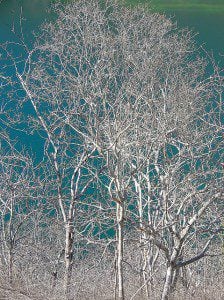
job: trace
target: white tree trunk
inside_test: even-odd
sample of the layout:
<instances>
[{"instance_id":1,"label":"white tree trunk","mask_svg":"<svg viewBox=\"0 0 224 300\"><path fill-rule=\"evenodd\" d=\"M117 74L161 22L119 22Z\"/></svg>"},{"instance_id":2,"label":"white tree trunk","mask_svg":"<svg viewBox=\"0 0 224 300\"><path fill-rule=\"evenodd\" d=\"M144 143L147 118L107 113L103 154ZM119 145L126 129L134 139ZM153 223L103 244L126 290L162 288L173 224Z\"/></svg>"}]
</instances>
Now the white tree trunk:
<instances>
[{"instance_id":1,"label":"white tree trunk","mask_svg":"<svg viewBox=\"0 0 224 300\"><path fill-rule=\"evenodd\" d=\"M172 265L168 266L166 274L166 280L164 286L161 300L168 300L169 298L170 293L172 284L173 276L173 271L174 271L172 266L170 266Z\"/></svg>"},{"instance_id":2,"label":"white tree trunk","mask_svg":"<svg viewBox=\"0 0 224 300\"><path fill-rule=\"evenodd\" d=\"M144 291L145 289L145 294L148 300L149 298L149 290L147 274L148 261L148 257L149 253L148 254L148 249L145 248L145 243L147 239L146 232L145 234L143 223L143 209L142 196L142 192L140 182L140 178L138 181L134 179L135 183L135 187L136 191L138 194L138 210L139 218L140 232L140 236L139 240L141 247L141 257L142 259L141 264L141 268L142 270L140 276L140 286L144 287L144 289L142 287L141 292L142 297L144 297ZM149 184L148 187L149 189Z\"/></svg>"},{"instance_id":3,"label":"white tree trunk","mask_svg":"<svg viewBox=\"0 0 224 300\"><path fill-rule=\"evenodd\" d=\"M123 211L123 204L121 204L117 203L117 221L118 225L117 242L117 267L118 287L118 300L124 300L124 295L123 276L123 216L124 212Z\"/></svg>"},{"instance_id":4,"label":"white tree trunk","mask_svg":"<svg viewBox=\"0 0 224 300\"><path fill-rule=\"evenodd\" d=\"M70 300L72 299L71 290L71 278L72 274L73 250L73 234L74 236L73 229L73 224L69 223L66 226L66 232L65 251L65 290L66 300Z\"/></svg>"},{"instance_id":5,"label":"white tree trunk","mask_svg":"<svg viewBox=\"0 0 224 300\"><path fill-rule=\"evenodd\" d=\"M8 264L9 264L8 268L9 276L9 283L12 284L13 282L13 247L10 245L8 260Z\"/></svg>"},{"instance_id":6,"label":"white tree trunk","mask_svg":"<svg viewBox=\"0 0 224 300\"><path fill-rule=\"evenodd\" d=\"M147 250L145 249L142 250L143 263L142 268L143 268L142 272L143 284L145 288L144 287L145 291L145 295L148 300L150 298L149 289L149 278L148 278L146 270L148 266L148 258L149 254ZM144 293L142 293L142 296L144 296Z\"/></svg>"}]
</instances>

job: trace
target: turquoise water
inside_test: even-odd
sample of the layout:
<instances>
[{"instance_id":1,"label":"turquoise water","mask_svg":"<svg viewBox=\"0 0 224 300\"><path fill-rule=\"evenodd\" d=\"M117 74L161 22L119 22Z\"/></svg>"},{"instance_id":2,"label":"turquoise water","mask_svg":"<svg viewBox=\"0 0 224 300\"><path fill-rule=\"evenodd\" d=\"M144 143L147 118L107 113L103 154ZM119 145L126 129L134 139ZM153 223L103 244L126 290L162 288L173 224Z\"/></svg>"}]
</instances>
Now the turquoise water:
<instances>
[{"instance_id":1,"label":"turquoise water","mask_svg":"<svg viewBox=\"0 0 224 300\"><path fill-rule=\"evenodd\" d=\"M173 16L174 20L176 20L179 27L186 27L192 30L197 34L195 38L197 39L198 45L203 45L206 50L214 53L214 56L217 62L219 61L223 66L224 62L224 13L212 13L196 11L179 11L175 13L169 12L166 13Z\"/></svg>"},{"instance_id":2,"label":"turquoise water","mask_svg":"<svg viewBox=\"0 0 224 300\"><path fill-rule=\"evenodd\" d=\"M199 44L204 44L206 50L213 51L217 60L220 53L224 55L224 14L204 11L194 10L189 10L167 11L166 14L173 17L173 20L178 22L178 27L187 27L197 33L196 38ZM30 39L32 30L37 30L38 26L45 20L50 20L51 17L47 14L46 10L50 7L51 0L0 0L0 42L13 39L12 31L14 24L18 24L20 15L22 15L24 20L23 23L23 28L28 39ZM224 61L223 57L219 58Z\"/></svg>"},{"instance_id":3,"label":"turquoise water","mask_svg":"<svg viewBox=\"0 0 224 300\"><path fill-rule=\"evenodd\" d=\"M31 0L33 1L27 0L0 0L0 43L14 38L12 31L14 28L18 28L20 17L21 15L22 19L23 29L30 39L32 31L37 29L44 20L48 17L47 10L50 6L50 0Z\"/></svg>"}]
</instances>

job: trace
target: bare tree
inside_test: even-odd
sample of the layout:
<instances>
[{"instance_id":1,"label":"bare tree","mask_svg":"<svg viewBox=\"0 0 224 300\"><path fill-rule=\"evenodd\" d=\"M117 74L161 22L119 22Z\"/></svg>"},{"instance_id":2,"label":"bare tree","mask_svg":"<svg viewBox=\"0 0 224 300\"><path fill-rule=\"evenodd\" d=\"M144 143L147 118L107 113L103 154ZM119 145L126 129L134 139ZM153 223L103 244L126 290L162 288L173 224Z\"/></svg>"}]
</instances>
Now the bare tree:
<instances>
[{"instance_id":1,"label":"bare tree","mask_svg":"<svg viewBox=\"0 0 224 300\"><path fill-rule=\"evenodd\" d=\"M64 248L58 250L58 261L64 252L65 271L64 282L66 299L73 299L72 280L72 271L75 245L81 243L81 254L88 245L99 245L103 255L109 244L115 243L115 256L116 266L114 299L126 299L124 257L128 250L126 239L138 240L141 263L137 271L140 275L139 287L131 296L131 300L144 290L141 296L149 299L158 265L165 261L165 275L161 272L161 278L165 277L161 299L167 300L175 288L181 268L193 263L205 256L214 241L218 243L219 234L222 230L223 170L223 133L222 104L223 80L217 70L209 79L205 77L206 62L194 51L194 44L190 33L186 31L178 32L175 26L163 16L146 12L142 7L134 10L118 5L116 1L77 1L65 7L56 4L54 10L58 16L54 23L44 24L31 51L22 40L20 45L25 53L25 60L13 57L8 43L3 49L6 56L10 58L15 71L16 89L22 96L22 104L30 106L31 112L25 116L30 133L37 132L45 142L41 155L41 182L47 201L54 204L54 219L62 219L64 228ZM115 228L116 236L108 237L104 228ZM58 275L57 270L52 274L55 279ZM215 109L211 104L216 102ZM77 268L73 273L79 273Z\"/></svg>"},{"instance_id":2,"label":"bare tree","mask_svg":"<svg viewBox=\"0 0 224 300\"><path fill-rule=\"evenodd\" d=\"M1 210L0 208L1 220L1 249L3 266L6 265L8 270L8 278L11 285L13 284L14 275L15 253L19 242L31 235L29 227L31 216L36 213L38 206L38 189L34 174L34 167L31 160L28 155L25 155L16 151L12 144L2 141L2 146L5 144L4 150L1 146L0 161L0 167L1 171L0 182L1 187L0 192Z\"/></svg>"},{"instance_id":3,"label":"bare tree","mask_svg":"<svg viewBox=\"0 0 224 300\"><path fill-rule=\"evenodd\" d=\"M74 222L78 217L78 212L75 216L75 210L77 213L77 204L81 198L83 198L94 179L95 175L91 176L91 168L88 167L88 162L95 149L90 147L75 134L74 134L61 117L61 109L69 109L63 105L70 105L69 100L66 104L67 90L63 83L63 78L59 76L56 80L53 79L56 74L51 72L57 72L58 63L54 59L54 51L48 52L46 45L36 45L34 49L29 51L22 39L21 47L25 47L28 56L23 65L23 71L21 71L20 59L13 58L8 48L3 49L13 61L17 78L22 88L26 95L22 102L27 104L32 110L30 115L26 116L30 132L38 132L41 137L45 142L42 154L38 153L38 159L43 159L40 165L41 171L42 183L45 193L44 197L50 201L57 198L56 211L56 217L58 210L63 220L65 233L64 258L66 271L64 280L65 292L67 300L71 298L71 280L73 256L74 230ZM55 85L52 90L52 79ZM16 85L17 93L20 88ZM39 78L41 81L41 86L39 86Z\"/></svg>"},{"instance_id":4,"label":"bare tree","mask_svg":"<svg viewBox=\"0 0 224 300\"><path fill-rule=\"evenodd\" d=\"M175 50L175 43L167 54L162 60L166 62L161 71L154 78L156 84L151 86L152 92L148 93L150 101L144 110L146 114L144 119L145 139L153 142L147 155L148 159L145 169L141 169L134 178L136 189L137 205L139 212L139 222L141 230L144 234L143 238L149 243L153 243L164 254L167 266L166 278L163 290L162 299L168 299L170 292L175 286L178 275L179 269L198 260L206 255L212 241L222 230L223 171L222 167L223 155L222 151L223 145L223 131L221 126L216 130L205 120L209 117L220 122L220 114L222 110L219 105L215 105L217 85L220 97L220 91L223 87L223 79L215 73L214 76L204 81L199 69L203 69L203 61L197 60L189 65L188 49L185 44L180 51ZM197 254L190 258L184 258L196 246L191 244L193 240L203 241ZM210 100L215 106L215 112L207 107ZM145 213L141 212L143 206Z\"/></svg>"}]
</instances>

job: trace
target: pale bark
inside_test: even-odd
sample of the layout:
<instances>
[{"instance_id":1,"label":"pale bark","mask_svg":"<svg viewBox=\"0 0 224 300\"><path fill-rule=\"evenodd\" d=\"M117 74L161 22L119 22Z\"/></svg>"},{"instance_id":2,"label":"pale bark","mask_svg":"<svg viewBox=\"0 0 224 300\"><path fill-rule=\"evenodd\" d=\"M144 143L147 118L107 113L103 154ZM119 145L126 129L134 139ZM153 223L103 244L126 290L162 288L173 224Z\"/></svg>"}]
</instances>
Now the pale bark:
<instances>
[{"instance_id":1,"label":"pale bark","mask_svg":"<svg viewBox=\"0 0 224 300\"><path fill-rule=\"evenodd\" d=\"M163 289L162 297L161 300L168 300L169 298L169 294L170 296L172 282L173 278L173 274L174 270L172 266L170 265L169 265L166 272L166 276L165 283Z\"/></svg>"},{"instance_id":2,"label":"pale bark","mask_svg":"<svg viewBox=\"0 0 224 300\"><path fill-rule=\"evenodd\" d=\"M141 186L140 182L140 178L137 179L139 180L134 179L135 186L136 192L138 196L138 210L139 218L140 236L139 240L141 247L141 264L140 285L140 290L143 297L144 297L144 292L143 292L145 289L145 294L148 300L149 298L149 280L147 277L147 272L149 256L149 252L148 247L146 248L149 245L145 245L147 238L146 232L144 231L143 216L143 200ZM148 193L150 189L150 186L148 186Z\"/></svg>"},{"instance_id":3,"label":"pale bark","mask_svg":"<svg viewBox=\"0 0 224 300\"><path fill-rule=\"evenodd\" d=\"M9 255L8 260L9 260L8 264L9 262L9 268L8 266L9 270L9 283L12 284L13 282L13 259L14 261L13 256L13 247L11 244L9 250Z\"/></svg>"},{"instance_id":4,"label":"pale bark","mask_svg":"<svg viewBox=\"0 0 224 300\"><path fill-rule=\"evenodd\" d=\"M65 249L65 292L66 300L68 300L72 299L71 290L71 282L72 272L73 254L73 244L74 234L73 225L70 221L67 225L66 223L66 230Z\"/></svg>"},{"instance_id":5,"label":"pale bark","mask_svg":"<svg viewBox=\"0 0 224 300\"><path fill-rule=\"evenodd\" d=\"M176 34L172 23L159 15L147 14L136 11L133 15L130 11L117 6L114 2L107 2L114 8L107 16L106 7L102 11L98 2L74 2L62 11L57 11L59 17L54 24L45 25L44 30L32 51L28 51L23 72L20 58L13 60L17 77L36 114L31 113L30 118L31 131L37 130L46 141L43 163L48 160L55 193L63 222L65 234L63 241L65 269L64 283L66 299L71 299L71 283L74 225L76 231L80 227L74 221L78 213L74 208L74 201L78 200L78 207L88 184L84 183L87 177L97 177L88 165L82 175L80 169L85 161L84 155L95 147L93 164L102 158L102 177L111 180L110 193L107 198L116 201L116 220L113 214L117 233L116 248L116 265L115 298L121 300L125 299L123 262L124 240L124 215L130 217L134 230L140 230L137 240L143 246L136 255L142 256L141 275L141 286L133 297L144 290L149 298L149 287L155 273L155 263L160 252L168 264L162 299L167 300L178 277L178 268L193 263L204 256L205 252L200 253L192 258L180 260L181 251L187 254L195 251L189 241L196 231L200 238L208 239L203 231L207 224L211 224L210 232L220 226L219 207L212 209L223 195L216 192L222 188L223 171L220 163L222 159L218 145L221 136L207 128L212 124L220 131L224 128L216 122L209 122L207 108L203 106L206 100L216 101L211 91L217 84L216 79L201 80L204 66L201 60L191 61L194 56L188 43L191 39L188 33ZM77 153L84 153L72 175L72 167L77 164ZM69 183L71 187L69 192L64 186ZM134 202L137 197L135 209L130 208ZM218 163L213 160L217 151ZM209 126L203 126L206 119ZM66 174L66 165L70 170ZM213 211L218 217L212 217Z\"/></svg>"},{"instance_id":6,"label":"pale bark","mask_svg":"<svg viewBox=\"0 0 224 300\"><path fill-rule=\"evenodd\" d=\"M123 226L124 210L122 202L121 204L117 203L117 267L118 287L118 300L124 300L124 283L123 264Z\"/></svg>"}]
</instances>

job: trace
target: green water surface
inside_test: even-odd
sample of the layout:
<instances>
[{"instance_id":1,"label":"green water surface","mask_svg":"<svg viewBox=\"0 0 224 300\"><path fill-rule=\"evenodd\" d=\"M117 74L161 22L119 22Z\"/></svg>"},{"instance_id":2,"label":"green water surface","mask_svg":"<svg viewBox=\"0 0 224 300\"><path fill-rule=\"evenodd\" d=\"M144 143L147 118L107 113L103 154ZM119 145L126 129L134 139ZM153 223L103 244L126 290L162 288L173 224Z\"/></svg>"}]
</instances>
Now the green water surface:
<instances>
[{"instance_id":1,"label":"green water surface","mask_svg":"<svg viewBox=\"0 0 224 300\"><path fill-rule=\"evenodd\" d=\"M127 4L135 5L139 3L143 3L147 4L150 3L152 7L154 7L155 10L159 11L176 10L174 11L181 10L188 10L201 11L211 13L224 13L224 1L222 0L150 0L152 1L146 0L126 0Z\"/></svg>"},{"instance_id":2,"label":"green water surface","mask_svg":"<svg viewBox=\"0 0 224 300\"><path fill-rule=\"evenodd\" d=\"M144 4L156 11L165 12L168 16L172 16L173 20L177 21L179 28L187 27L199 35L195 36L199 44L204 44L204 45L208 51L213 51L217 60L219 55L220 54L224 54L224 0L145 0L126 0L126 5L131 5ZM32 30L37 30L38 26L46 19L51 19L50 15L46 12L49 7L52 0L0 0L0 42L13 39L11 30L16 22L18 23L19 17L21 14L24 20L23 25L24 31L31 36L30 34ZM223 61L223 56L219 58Z\"/></svg>"}]
</instances>

